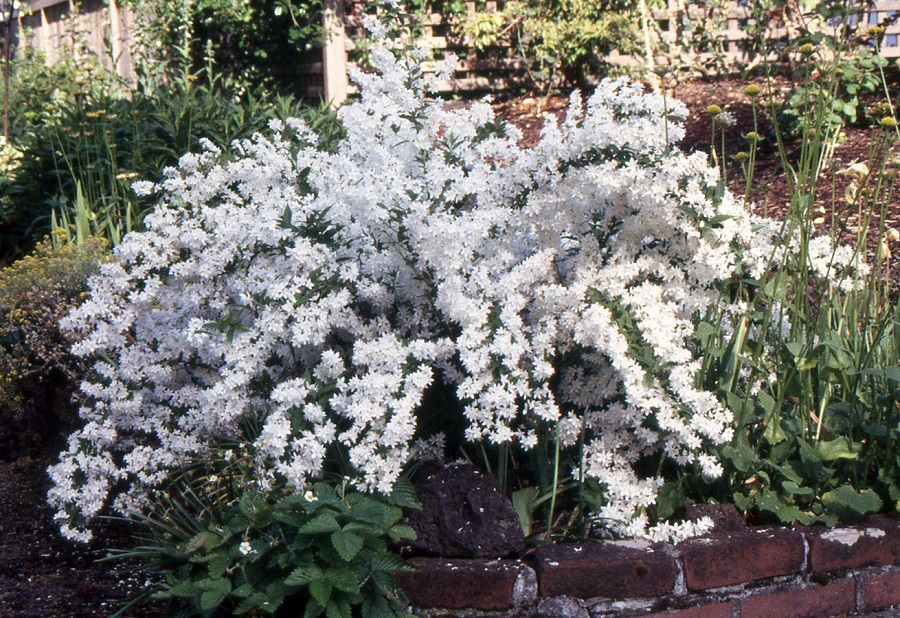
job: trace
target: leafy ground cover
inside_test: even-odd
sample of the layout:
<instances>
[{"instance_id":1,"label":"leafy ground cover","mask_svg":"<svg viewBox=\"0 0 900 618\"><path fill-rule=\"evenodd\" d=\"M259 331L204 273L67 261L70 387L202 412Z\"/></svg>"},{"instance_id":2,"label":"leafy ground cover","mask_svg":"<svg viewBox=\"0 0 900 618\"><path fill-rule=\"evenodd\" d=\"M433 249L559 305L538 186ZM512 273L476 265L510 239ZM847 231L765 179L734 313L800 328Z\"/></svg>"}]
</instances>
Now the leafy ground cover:
<instances>
[{"instance_id":1,"label":"leafy ground cover","mask_svg":"<svg viewBox=\"0 0 900 618\"><path fill-rule=\"evenodd\" d=\"M146 577L138 573L128 573L123 564L95 563L105 552L105 546L116 546L116 537L100 539L88 548L76 547L59 540L53 532L52 512L43 500L50 485L45 473L47 461L21 460L0 464L0 493L9 498L0 503L0 616L108 616L110 606L129 598L146 584ZM708 150L710 121L706 108L715 103L736 116L727 143L739 147L739 136L752 128L751 110L742 91L747 82L735 80L720 80L715 82L689 82L680 84L674 94L687 104L690 113L681 147L687 150ZM776 149L763 147L759 150L755 183L760 192L754 196L758 209L777 217L788 205L787 185L777 173ZM539 101L532 98L516 98L496 105L497 111L521 127L525 143L536 143L541 121L532 114ZM871 128L847 126L845 140L835 149L832 168L838 171L867 158ZM565 98L551 98L544 107L549 111L558 113L565 108ZM888 226L900 226L900 210L895 203L888 213ZM843 192L850 179L844 176L834 176L838 185L826 187L828 191ZM742 193L736 166L732 164L729 178L736 192ZM128 615L153 616L152 610L136 609Z\"/></svg>"}]
</instances>

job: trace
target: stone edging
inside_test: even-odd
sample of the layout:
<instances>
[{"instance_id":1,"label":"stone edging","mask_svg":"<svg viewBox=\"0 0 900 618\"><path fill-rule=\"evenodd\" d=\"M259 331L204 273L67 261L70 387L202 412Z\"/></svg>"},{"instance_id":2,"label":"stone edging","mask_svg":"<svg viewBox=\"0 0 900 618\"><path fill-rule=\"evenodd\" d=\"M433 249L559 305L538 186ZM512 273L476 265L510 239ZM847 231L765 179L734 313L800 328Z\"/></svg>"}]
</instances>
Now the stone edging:
<instances>
[{"instance_id":1,"label":"stone edging","mask_svg":"<svg viewBox=\"0 0 900 618\"><path fill-rule=\"evenodd\" d=\"M881 610L900 605L900 517L880 516L868 519L864 524L829 529L818 527L760 528L731 533L719 533L673 545L621 541L542 546L521 560L480 560L425 558L411 559L418 571L398 573L396 578L419 616L504 616L582 618L645 616L679 618L817 618Z\"/></svg>"}]
</instances>

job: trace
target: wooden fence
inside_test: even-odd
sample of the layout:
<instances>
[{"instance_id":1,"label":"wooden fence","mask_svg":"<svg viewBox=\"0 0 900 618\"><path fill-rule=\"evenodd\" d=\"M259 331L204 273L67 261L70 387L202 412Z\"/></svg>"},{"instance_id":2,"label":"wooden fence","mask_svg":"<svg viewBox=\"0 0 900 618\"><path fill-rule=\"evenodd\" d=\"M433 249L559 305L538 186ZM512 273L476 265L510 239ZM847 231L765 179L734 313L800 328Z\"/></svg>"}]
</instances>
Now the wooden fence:
<instances>
[{"instance_id":1,"label":"wooden fence","mask_svg":"<svg viewBox=\"0 0 900 618\"><path fill-rule=\"evenodd\" d=\"M94 53L109 67L126 79L134 78L134 44L131 25L135 19L131 11L118 5L116 0L82 0L77 11L72 0L29 0L27 10L17 17L19 47L29 46L45 52L52 62L67 53ZM462 59L452 81L440 85L443 90L501 90L524 83L524 64L509 46L498 45L487 50L476 50L462 33L457 21L434 12L425 16L422 23L423 38L427 46L445 52L454 52ZM360 39L365 0L324 0L324 26L328 36L320 57L303 67L291 67L291 73L304 76L306 96L323 96L334 102L341 101L354 91L346 76L354 64L357 48L354 42ZM881 1L872 4L862 18L866 25L887 24L881 52L886 58L900 58L900 1ZM738 1L730 11L719 34L722 38L725 60L747 62L747 35L743 28L750 17L746 7ZM685 15L692 19L691 10L704 10L701 5L688 6L686 0L668 0L668 9L653 12L654 30L663 40L677 44L676 32ZM795 25L789 21L771 23L770 36L790 36ZM505 0L494 0L486 3L488 10L503 10ZM635 58L613 53L611 59L617 62L635 62ZM474 14L476 3L469 1L466 8ZM639 61L657 61L640 56Z\"/></svg>"}]
</instances>

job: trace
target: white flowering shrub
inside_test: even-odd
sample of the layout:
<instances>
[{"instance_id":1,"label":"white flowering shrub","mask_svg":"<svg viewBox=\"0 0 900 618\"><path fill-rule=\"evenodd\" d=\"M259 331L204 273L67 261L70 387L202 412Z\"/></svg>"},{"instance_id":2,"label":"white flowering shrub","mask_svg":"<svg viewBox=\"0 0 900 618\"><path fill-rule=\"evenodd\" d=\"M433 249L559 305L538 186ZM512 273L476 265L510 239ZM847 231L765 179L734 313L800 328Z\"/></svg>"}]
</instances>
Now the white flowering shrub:
<instances>
[{"instance_id":1,"label":"white flowering shrub","mask_svg":"<svg viewBox=\"0 0 900 618\"><path fill-rule=\"evenodd\" d=\"M92 404L81 411L85 424L50 471L54 484L49 497L65 535L86 540L90 521L108 506L124 514L139 511L149 490L163 483L171 471L205 451L213 436L235 436L247 419L259 423L260 480L281 480L300 491L320 475L338 446L350 462L352 483L366 491L388 492L409 458L426 389L437 379L455 390L470 441L516 442L527 449L558 426L562 447L582 453L578 468L605 488L605 506L595 515L618 535L672 538L685 531L667 524L653 529L646 510L654 503L662 479L638 472L640 460L661 454L680 465L699 465L708 476L720 471L708 448L731 438L731 417L711 393L695 389L694 319L719 299L718 289L744 267L742 248L761 241L741 203L715 189L717 178L702 154L688 156L671 146L684 132L674 119L685 108L620 80L604 82L585 103L574 94L564 124L549 119L536 148L519 148L516 131L495 119L487 102L454 112L426 99L420 70L377 50L378 72L357 76L363 96L340 111L346 135L334 152L318 147L315 135L299 122L271 123L271 134L233 144L233 152L206 151L185 157L158 185L138 188L158 194L159 205L146 221L146 232L129 234L91 285L91 297L67 318L67 326L83 334L76 353L96 358L98 380L82 385Z\"/></svg>"}]
</instances>

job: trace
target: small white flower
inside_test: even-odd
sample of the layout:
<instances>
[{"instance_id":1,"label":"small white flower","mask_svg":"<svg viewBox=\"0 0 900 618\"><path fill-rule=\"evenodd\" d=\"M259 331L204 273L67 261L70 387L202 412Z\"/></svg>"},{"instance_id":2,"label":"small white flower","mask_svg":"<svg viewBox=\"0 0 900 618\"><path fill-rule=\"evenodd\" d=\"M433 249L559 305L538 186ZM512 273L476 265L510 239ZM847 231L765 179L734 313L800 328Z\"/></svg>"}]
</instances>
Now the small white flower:
<instances>
[{"instance_id":1,"label":"small white flower","mask_svg":"<svg viewBox=\"0 0 900 618\"><path fill-rule=\"evenodd\" d=\"M252 546L248 540L244 540L239 547L239 552L245 556L249 555L254 552Z\"/></svg>"},{"instance_id":2,"label":"small white flower","mask_svg":"<svg viewBox=\"0 0 900 618\"><path fill-rule=\"evenodd\" d=\"M309 490L304 493L304 499L308 501L309 502L314 502L318 500L317 496L315 494L312 490Z\"/></svg>"}]
</instances>

